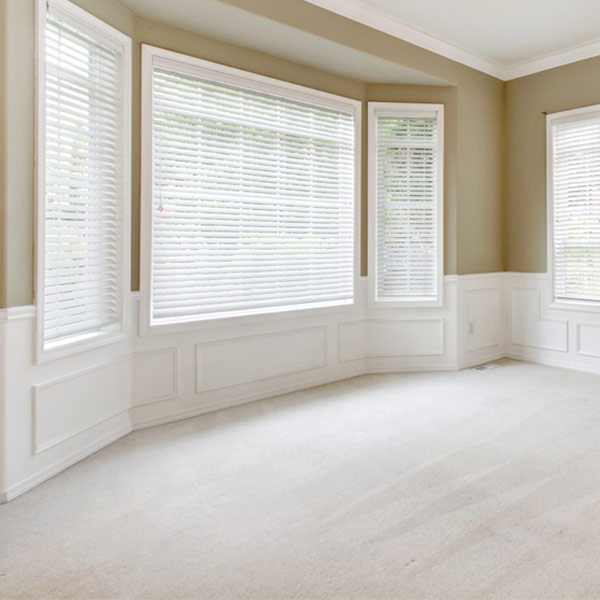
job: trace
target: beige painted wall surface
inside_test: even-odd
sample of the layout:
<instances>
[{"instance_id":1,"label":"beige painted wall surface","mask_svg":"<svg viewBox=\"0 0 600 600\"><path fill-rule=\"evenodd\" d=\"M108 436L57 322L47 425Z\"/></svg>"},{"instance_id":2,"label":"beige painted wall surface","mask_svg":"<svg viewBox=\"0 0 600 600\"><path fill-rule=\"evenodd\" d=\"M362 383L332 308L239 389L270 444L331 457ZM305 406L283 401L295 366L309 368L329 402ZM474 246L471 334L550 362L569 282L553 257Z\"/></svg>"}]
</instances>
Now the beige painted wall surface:
<instances>
[{"instance_id":1,"label":"beige painted wall surface","mask_svg":"<svg viewBox=\"0 0 600 600\"><path fill-rule=\"evenodd\" d=\"M2 306L30 305L33 294L33 154L34 145L32 124L34 91L33 84L33 59L34 3L27 1L5 0L3 43L4 49L3 112L3 131L0 137L3 141L2 214L2 246Z\"/></svg>"},{"instance_id":2,"label":"beige painted wall surface","mask_svg":"<svg viewBox=\"0 0 600 600\"><path fill-rule=\"evenodd\" d=\"M507 148L506 177L506 269L510 271L531 272L545 272L547 267L546 256L546 120L543 112L551 113L600 103L600 57L598 57L542 72L507 82L506 87Z\"/></svg>"},{"instance_id":3,"label":"beige painted wall surface","mask_svg":"<svg viewBox=\"0 0 600 600\"><path fill-rule=\"evenodd\" d=\"M132 289L139 289L139 230L140 120L139 57L140 43L147 43L299 84L366 101L368 92L374 100L437 102L447 103L446 154L445 273L452 274L502 270L502 213L503 83L459 64L327 12L299 0L227 0L229 4L264 12L270 17L357 49L455 83L456 87L428 89L424 86L368 86L359 82L137 17L113 0L74 0L77 4L133 37L132 272ZM11 35L5 36L7 51L4 131L5 147L12 150L5 157L4 203L0 202L8 216L0 243L4 251L4 265L0 272L5 294L0 296L0 307L30 304L33 299L34 63L34 0L0 0L6 6ZM362 273L366 274L367 257L366 186L366 157L362 174Z\"/></svg>"},{"instance_id":4,"label":"beige painted wall surface","mask_svg":"<svg viewBox=\"0 0 600 600\"><path fill-rule=\"evenodd\" d=\"M431 75L452 83L457 86L457 197L456 230L445 231L447 236L456 236L456 263L446 261L446 274L463 274L504 270L503 253L504 111L504 82L458 63L300 0L222 0L228 3L353 48Z\"/></svg>"},{"instance_id":5,"label":"beige painted wall surface","mask_svg":"<svg viewBox=\"0 0 600 600\"><path fill-rule=\"evenodd\" d=\"M5 174L4 170L5 166L5 129L3 125L5 121L5 97L6 93L5 78L6 42L5 30L6 12L6 4L5 0L0 0L0 308L7 305L6 300L5 277L6 270L5 255L5 227L4 223L5 201Z\"/></svg>"}]
</instances>

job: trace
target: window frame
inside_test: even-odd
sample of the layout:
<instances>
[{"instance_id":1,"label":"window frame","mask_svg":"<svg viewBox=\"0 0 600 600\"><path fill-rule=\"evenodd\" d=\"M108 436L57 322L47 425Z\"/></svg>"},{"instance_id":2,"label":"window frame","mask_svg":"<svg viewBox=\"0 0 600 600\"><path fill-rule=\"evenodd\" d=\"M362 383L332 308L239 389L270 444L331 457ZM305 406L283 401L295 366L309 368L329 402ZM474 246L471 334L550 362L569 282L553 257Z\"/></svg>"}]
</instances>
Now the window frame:
<instances>
[{"instance_id":1,"label":"window frame","mask_svg":"<svg viewBox=\"0 0 600 600\"><path fill-rule=\"evenodd\" d=\"M332 94L187 55L142 43L141 92L141 203L140 303L139 326L141 335L173 333L219 326L240 326L291 317L310 317L326 314L345 312L355 309L359 297L360 267L360 228L361 132L362 101ZM283 307L270 307L262 311L238 311L229 315L225 313L198 315L186 320L158 323L152 322L152 232L153 164L152 141L153 99L153 68L155 64L229 84L306 102L351 111L354 117L354 128L355 144L354 150L353 265L353 301L329 306Z\"/></svg>"},{"instance_id":2,"label":"window frame","mask_svg":"<svg viewBox=\"0 0 600 600\"><path fill-rule=\"evenodd\" d=\"M132 138L131 130L132 116L132 42L131 38L68 0L36 0L35 71L35 149L36 165L35 172L34 259L34 304L36 308L35 343L35 360L38 364L127 339L129 333L131 284L131 162ZM122 179L121 236L121 271L119 278L121 282L120 317L117 326L65 337L48 344L44 341L45 199L45 84L46 68L45 53L46 21L50 6L54 13L62 14L72 23L76 23L81 30L111 46L118 48L121 52L121 95L122 107L121 122L123 130L121 168Z\"/></svg>"},{"instance_id":3,"label":"window frame","mask_svg":"<svg viewBox=\"0 0 600 600\"><path fill-rule=\"evenodd\" d=\"M444 104L436 103L372 102L368 102L368 264L368 306L374 308L415 308L419 307L440 308L444 306ZM402 299L398 298L387 300L377 299L377 227L378 223L377 198L377 120L378 116L408 117L431 116L433 112L437 120L437 203L437 272L436 276L437 294L436 299Z\"/></svg>"},{"instance_id":4,"label":"window frame","mask_svg":"<svg viewBox=\"0 0 600 600\"><path fill-rule=\"evenodd\" d=\"M577 121L584 120L581 116L597 113L600 118L600 104L596 104L579 108L546 114L546 183L547 241L547 270L550 287L549 291L550 299L550 309L573 310L583 312L600 313L600 299L597 303L567 299L557 299L556 294L555 278L556 280L554 248L554 188L553 181L554 177L553 134L554 125L561 122Z\"/></svg>"}]
</instances>

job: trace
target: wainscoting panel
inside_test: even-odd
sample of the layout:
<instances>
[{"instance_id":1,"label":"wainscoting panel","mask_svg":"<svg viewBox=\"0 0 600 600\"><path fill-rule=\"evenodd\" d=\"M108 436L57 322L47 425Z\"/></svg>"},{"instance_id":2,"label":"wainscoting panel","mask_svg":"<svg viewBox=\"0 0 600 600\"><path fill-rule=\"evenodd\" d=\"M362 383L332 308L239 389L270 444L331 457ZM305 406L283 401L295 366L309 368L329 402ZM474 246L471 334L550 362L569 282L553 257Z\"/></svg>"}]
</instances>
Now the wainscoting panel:
<instances>
[{"instance_id":1,"label":"wainscoting panel","mask_svg":"<svg viewBox=\"0 0 600 600\"><path fill-rule=\"evenodd\" d=\"M39 453L81 433L109 419L129 410L131 404L130 373L129 359L119 361L80 372L33 387L33 409L34 453Z\"/></svg>"},{"instance_id":2,"label":"wainscoting panel","mask_svg":"<svg viewBox=\"0 0 600 600\"><path fill-rule=\"evenodd\" d=\"M327 344L326 327L323 326L211 342L196 345L196 390L199 394L204 391L229 387L323 367L327 365Z\"/></svg>"},{"instance_id":3,"label":"wainscoting panel","mask_svg":"<svg viewBox=\"0 0 600 600\"><path fill-rule=\"evenodd\" d=\"M4 467L1 474L0 503L12 499L130 432L131 428L130 408L132 401L131 375L132 371L130 342L126 340L39 363L34 360L35 307L18 307L0 311L0 348L10 348L10 352L0 353L4 363L0 388L0 459Z\"/></svg>"},{"instance_id":4,"label":"wainscoting panel","mask_svg":"<svg viewBox=\"0 0 600 600\"><path fill-rule=\"evenodd\" d=\"M511 308L512 312L511 329L511 343L515 345L564 352L568 352L568 322L564 320L558 320L542 319L541 314L541 290L521 287L511 289Z\"/></svg>"},{"instance_id":5,"label":"wainscoting panel","mask_svg":"<svg viewBox=\"0 0 600 600\"><path fill-rule=\"evenodd\" d=\"M577 353L580 355L596 358L600 358L600 325L596 325L581 323L577 323Z\"/></svg>"},{"instance_id":6,"label":"wainscoting panel","mask_svg":"<svg viewBox=\"0 0 600 600\"><path fill-rule=\"evenodd\" d=\"M505 353L505 338L504 283L505 279L503 273L491 273L487 274L462 276L458 280L458 304L457 325L459 330L458 337L458 360L460 369L492 361L502 357Z\"/></svg>"},{"instance_id":7,"label":"wainscoting panel","mask_svg":"<svg viewBox=\"0 0 600 600\"><path fill-rule=\"evenodd\" d=\"M133 389L132 406L138 407L175 398L178 394L178 347L172 347L163 349L140 352L135 354L132 360L132 385Z\"/></svg>"},{"instance_id":8,"label":"wainscoting panel","mask_svg":"<svg viewBox=\"0 0 600 600\"><path fill-rule=\"evenodd\" d=\"M360 321L348 322L338 324L338 362L346 362L364 359L366 355L366 329L364 320L358 320Z\"/></svg>"},{"instance_id":9,"label":"wainscoting panel","mask_svg":"<svg viewBox=\"0 0 600 600\"><path fill-rule=\"evenodd\" d=\"M391 321L365 321L365 333L366 355L371 358L385 357L424 356L442 356L444 352L444 318L428 319Z\"/></svg>"},{"instance_id":10,"label":"wainscoting panel","mask_svg":"<svg viewBox=\"0 0 600 600\"><path fill-rule=\"evenodd\" d=\"M465 291L466 326L467 330L465 348L467 352L472 352L498 346L502 344L502 325L501 298L504 291L499 287L492 287Z\"/></svg>"},{"instance_id":11,"label":"wainscoting panel","mask_svg":"<svg viewBox=\"0 0 600 600\"><path fill-rule=\"evenodd\" d=\"M506 354L512 358L567 368L600 373L600 312L573 305L558 306L552 302L551 279L545 273L506 273L506 294L508 305L506 328L511 334Z\"/></svg>"}]
</instances>

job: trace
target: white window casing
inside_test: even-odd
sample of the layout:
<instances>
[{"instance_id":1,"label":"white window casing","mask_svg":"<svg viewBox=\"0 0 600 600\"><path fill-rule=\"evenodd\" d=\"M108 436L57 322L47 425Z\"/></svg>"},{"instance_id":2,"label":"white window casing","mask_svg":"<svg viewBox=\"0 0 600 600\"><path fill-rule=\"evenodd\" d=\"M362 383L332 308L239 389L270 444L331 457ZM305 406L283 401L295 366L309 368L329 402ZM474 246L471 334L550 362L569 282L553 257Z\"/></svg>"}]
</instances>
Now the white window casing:
<instances>
[{"instance_id":1,"label":"white window casing","mask_svg":"<svg viewBox=\"0 0 600 600\"><path fill-rule=\"evenodd\" d=\"M360 130L360 102L271 79L158 48L143 45L142 88L142 329L169 325L301 310L346 307L354 304L357 269L358 209Z\"/></svg>"},{"instance_id":2,"label":"white window casing","mask_svg":"<svg viewBox=\"0 0 600 600\"><path fill-rule=\"evenodd\" d=\"M600 310L600 105L596 105L547 115L547 204L548 226L548 269L552 282L552 298L553 306L564 308L577 308L581 310Z\"/></svg>"},{"instance_id":3,"label":"white window casing","mask_svg":"<svg viewBox=\"0 0 600 600\"><path fill-rule=\"evenodd\" d=\"M443 151L444 113L442 104L427 104L370 102L368 107L369 123L369 299L370 305L392 307L441 306L443 302Z\"/></svg>"},{"instance_id":4,"label":"white window casing","mask_svg":"<svg viewBox=\"0 0 600 600\"><path fill-rule=\"evenodd\" d=\"M38 341L38 360L78 351L82 347L107 343L123 337L126 327L130 281L130 209L131 111L131 39L66 0L39 1L37 16L37 164L36 294Z\"/></svg>"}]
</instances>

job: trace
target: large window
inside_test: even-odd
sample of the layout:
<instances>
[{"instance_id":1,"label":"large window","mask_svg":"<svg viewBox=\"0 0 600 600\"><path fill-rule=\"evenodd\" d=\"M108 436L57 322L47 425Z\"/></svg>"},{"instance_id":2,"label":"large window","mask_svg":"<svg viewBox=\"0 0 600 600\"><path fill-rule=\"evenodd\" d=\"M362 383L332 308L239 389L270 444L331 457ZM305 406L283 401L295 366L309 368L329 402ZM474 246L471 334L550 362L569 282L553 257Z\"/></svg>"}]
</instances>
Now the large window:
<instances>
[{"instance_id":1,"label":"large window","mask_svg":"<svg viewBox=\"0 0 600 600\"><path fill-rule=\"evenodd\" d=\"M129 244L128 239L130 132L130 39L65 0L40 1L38 28L39 51L38 170L38 217L37 300L41 351L58 349L75 342L111 339L123 329L124 312L123 297L128 285Z\"/></svg>"},{"instance_id":2,"label":"large window","mask_svg":"<svg viewBox=\"0 0 600 600\"><path fill-rule=\"evenodd\" d=\"M391 306L440 306L442 295L443 151L443 105L424 104L369 103L369 247L370 301Z\"/></svg>"},{"instance_id":3,"label":"large window","mask_svg":"<svg viewBox=\"0 0 600 600\"><path fill-rule=\"evenodd\" d=\"M146 46L143 51L144 93L143 140L143 219L144 309L152 325L298 309L352 304L354 297L357 161L360 103Z\"/></svg>"},{"instance_id":4,"label":"large window","mask_svg":"<svg viewBox=\"0 0 600 600\"><path fill-rule=\"evenodd\" d=\"M548 166L548 253L549 271L552 277L554 301L558 303L576 303L600 306L600 105L547 115Z\"/></svg>"}]
</instances>

